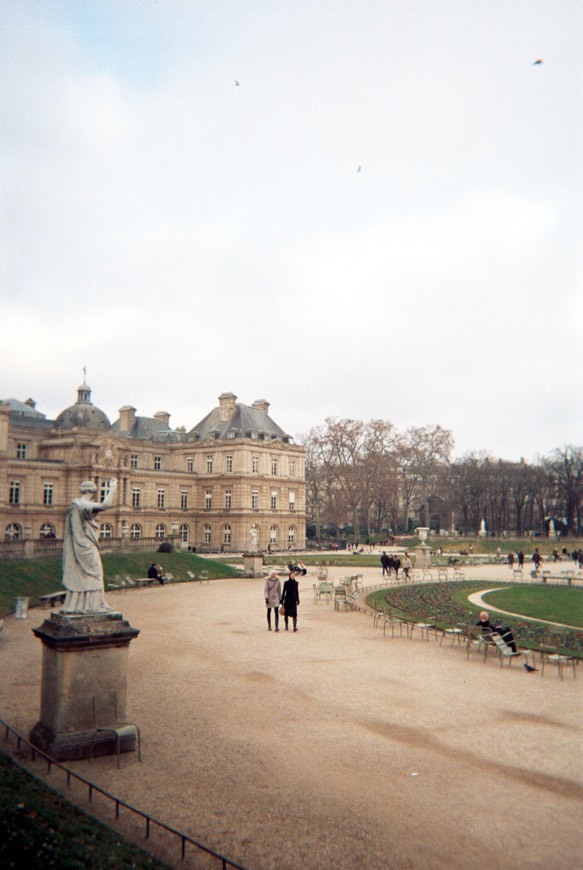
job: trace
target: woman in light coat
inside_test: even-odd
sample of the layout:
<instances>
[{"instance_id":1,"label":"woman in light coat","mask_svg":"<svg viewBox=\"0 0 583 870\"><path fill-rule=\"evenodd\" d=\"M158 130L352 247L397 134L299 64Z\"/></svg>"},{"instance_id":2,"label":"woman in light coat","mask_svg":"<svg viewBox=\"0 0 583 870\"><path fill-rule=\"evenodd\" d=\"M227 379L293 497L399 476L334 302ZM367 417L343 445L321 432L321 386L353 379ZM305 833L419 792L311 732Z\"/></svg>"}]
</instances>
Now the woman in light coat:
<instances>
[{"instance_id":1,"label":"woman in light coat","mask_svg":"<svg viewBox=\"0 0 583 870\"><path fill-rule=\"evenodd\" d=\"M267 616L268 630L271 631L271 609L273 608L275 616L275 631L279 632L279 608L281 596L281 585L277 571L272 570L265 582L264 594L267 611Z\"/></svg>"}]
</instances>

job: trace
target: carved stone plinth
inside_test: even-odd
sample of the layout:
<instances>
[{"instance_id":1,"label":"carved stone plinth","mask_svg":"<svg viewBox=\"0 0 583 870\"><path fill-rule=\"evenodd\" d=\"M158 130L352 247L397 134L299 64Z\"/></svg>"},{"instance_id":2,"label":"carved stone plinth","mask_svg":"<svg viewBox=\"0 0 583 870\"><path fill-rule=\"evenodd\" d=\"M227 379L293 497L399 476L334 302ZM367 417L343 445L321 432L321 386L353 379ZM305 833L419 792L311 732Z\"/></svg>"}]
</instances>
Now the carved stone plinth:
<instances>
[{"instance_id":1,"label":"carved stone plinth","mask_svg":"<svg viewBox=\"0 0 583 870\"><path fill-rule=\"evenodd\" d=\"M262 553L243 553L243 573L245 577L261 577L264 573L264 558Z\"/></svg>"},{"instance_id":2,"label":"carved stone plinth","mask_svg":"<svg viewBox=\"0 0 583 870\"><path fill-rule=\"evenodd\" d=\"M42 641L41 713L39 721L32 731L30 737L32 743L58 761L86 758L90 755L94 729L93 697L116 696L118 721L126 722L127 670L130 643L139 633L120 613L92 614L68 614L53 612L43 624L32 632ZM100 733L94 741L93 755L113 754L115 750L115 738L112 734ZM123 738L120 749L123 753L135 749L135 736L128 735Z\"/></svg>"}]
</instances>

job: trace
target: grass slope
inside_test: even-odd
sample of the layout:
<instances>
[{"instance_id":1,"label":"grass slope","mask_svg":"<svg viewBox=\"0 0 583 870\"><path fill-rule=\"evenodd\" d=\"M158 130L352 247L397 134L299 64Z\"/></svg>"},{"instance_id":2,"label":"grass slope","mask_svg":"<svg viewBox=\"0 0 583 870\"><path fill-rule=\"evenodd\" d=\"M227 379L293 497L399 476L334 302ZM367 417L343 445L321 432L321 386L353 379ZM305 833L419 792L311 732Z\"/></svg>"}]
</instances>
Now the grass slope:
<instances>
[{"instance_id":1,"label":"grass slope","mask_svg":"<svg viewBox=\"0 0 583 870\"><path fill-rule=\"evenodd\" d=\"M4 868L47 867L75 869L91 867L100 868L163 868L167 866L124 839L118 834L76 808L65 799L18 766L4 753L0 752L0 866Z\"/></svg>"},{"instance_id":2,"label":"grass slope","mask_svg":"<svg viewBox=\"0 0 583 870\"><path fill-rule=\"evenodd\" d=\"M186 552L176 552L166 553L139 551L126 553L103 553L102 558L105 582L113 581L116 576L128 576L133 579L146 576L148 568L152 562L160 563L166 571L172 573L177 579L188 580L187 570L197 574L203 570L207 571L211 579L237 576L238 572L230 566ZM37 604L39 595L55 592L62 588L62 563L60 555L40 559L10 560L0 563L0 615L5 615L13 611L15 596L29 596L31 605Z\"/></svg>"}]
</instances>

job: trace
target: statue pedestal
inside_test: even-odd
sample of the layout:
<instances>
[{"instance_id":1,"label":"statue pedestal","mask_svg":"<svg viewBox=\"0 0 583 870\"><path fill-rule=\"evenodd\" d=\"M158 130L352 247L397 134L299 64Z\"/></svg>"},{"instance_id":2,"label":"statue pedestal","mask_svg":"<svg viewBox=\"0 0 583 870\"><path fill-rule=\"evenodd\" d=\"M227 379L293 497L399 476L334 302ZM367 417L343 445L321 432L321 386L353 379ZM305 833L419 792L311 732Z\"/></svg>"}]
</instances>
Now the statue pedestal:
<instances>
[{"instance_id":1,"label":"statue pedestal","mask_svg":"<svg viewBox=\"0 0 583 870\"><path fill-rule=\"evenodd\" d=\"M424 544L415 547L415 568L420 569L429 568L431 565L431 548Z\"/></svg>"},{"instance_id":2,"label":"statue pedestal","mask_svg":"<svg viewBox=\"0 0 583 870\"><path fill-rule=\"evenodd\" d=\"M264 573L264 559L263 554L257 553L243 553L243 575L246 577L261 577Z\"/></svg>"},{"instance_id":3,"label":"statue pedestal","mask_svg":"<svg viewBox=\"0 0 583 870\"><path fill-rule=\"evenodd\" d=\"M101 613L67 614L54 612L34 633L43 643L41 690L41 707L40 720L31 732L30 741L57 761L86 758L90 756L94 727L93 697L111 696L115 693L118 722L127 722L127 668L130 642L140 633L119 613ZM96 734L93 750L95 756L115 753L115 736L106 732ZM135 747L135 735L127 735L122 738L120 751L132 751Z\"/></svg>"}]
</instances>

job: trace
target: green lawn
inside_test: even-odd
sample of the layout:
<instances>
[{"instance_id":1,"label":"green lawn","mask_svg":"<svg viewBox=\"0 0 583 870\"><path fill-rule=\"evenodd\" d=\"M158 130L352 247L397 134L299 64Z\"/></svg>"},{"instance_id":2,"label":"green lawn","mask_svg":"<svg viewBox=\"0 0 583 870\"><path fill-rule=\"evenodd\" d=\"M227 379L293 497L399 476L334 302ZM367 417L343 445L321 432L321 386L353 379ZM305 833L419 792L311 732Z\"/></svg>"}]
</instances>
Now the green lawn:
<instances>
[{"instance_id":1,"label":"green lawn","mask_svg":"<svg viewBox=\"0 0 583 870\"><path fill-rule=\"evenodd\" d=\"M133 551L126 553L118 552L102 554L105 582L113 581L115 575L123 577L128 576L133 579L146 576L148 568L152 562L160 563L166 571L172 573L177 579L188 580L187 570L196 574L203 570L208 572L209 578L230 577L237 576L239 572L231 566L187 552L179 551L168 553ZM62 561L60 556L39 559L7 560L0 563L0 615L6 615L14 610L14 599L18 596L29 596L31 606L37 604L39 595L55 592L62 588Z\"/></svg>"},{"instance_id":2,"label":"green lawn","mask_svg":"<svg viewBox=\"0 0 583 870\"><path fill-rule=\"evenodd\" d=\"M491 605L513 613L522 614L533 619L542 619L583 628L583 589L562 587L517 585L488 593L482 597Z\"/></svg>"},{"instance_id":3,"label":"green lawn","mask_svg":"<svg viewBox=\"0 0 583 870\"><path fill-rule=\"evenodd\" d=\"M72 870L91 867L96 868L162 868L167 866L78 809L47 786L19 767L4 753L0 752L0 867L5 868L66 868Z\"/></svg>"}]
</instances>

